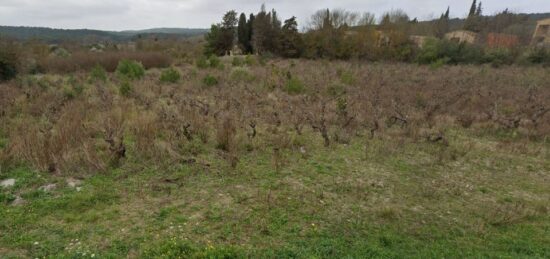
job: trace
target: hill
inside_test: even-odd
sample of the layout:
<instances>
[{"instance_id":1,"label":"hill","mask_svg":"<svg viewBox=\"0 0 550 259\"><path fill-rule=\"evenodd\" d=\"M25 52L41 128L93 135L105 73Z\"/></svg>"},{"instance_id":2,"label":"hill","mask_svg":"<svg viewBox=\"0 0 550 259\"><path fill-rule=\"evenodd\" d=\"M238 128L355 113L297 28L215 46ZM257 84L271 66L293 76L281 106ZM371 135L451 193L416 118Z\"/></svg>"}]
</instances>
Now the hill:
<instances>
[{"instance_id":1,"label":"hill","mask_svg":"<svg viewBox=\"0 0 550 259\"><path fill-rule=\"evenodd\" d=\"M147 36L151 36L163 38L171 37L184 38L196 36L204 34L209 30L205 29L171 28L159 28L143 30L127 31L115 32L117 31L107 31L83 29L59 29L40 27L32 27L0 26L0 37L10 38L18 40L25 40L36 39L54 43L62 41L83 41L87 42L108 41L127 41L132 40L138 37Z\"/></svg>"}]
</instances>

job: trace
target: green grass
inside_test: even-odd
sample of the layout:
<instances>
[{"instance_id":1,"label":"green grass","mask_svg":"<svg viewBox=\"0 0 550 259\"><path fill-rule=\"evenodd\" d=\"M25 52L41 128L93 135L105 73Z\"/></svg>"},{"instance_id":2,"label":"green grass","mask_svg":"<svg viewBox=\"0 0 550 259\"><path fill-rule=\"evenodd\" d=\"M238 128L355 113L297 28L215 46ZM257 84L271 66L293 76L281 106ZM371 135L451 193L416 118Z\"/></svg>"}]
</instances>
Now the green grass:
<instances>
[{"instance_id":1,"label":"green grass","mask_svg":"<svg viewBox=\"0 0 550 259\"><path fill-rule=\"evenodd\" d=\"M0 179L15 178L18 182L12 189L2 190L2 195L21 195L28 203L15 207L0 202L0 254L7 258L31 257L68 258L117 258L129 256L147 258L473 258L547 258L550 254L550 221L548 203L550 196L545 178L550 170L546 144L530 142L527 148L544 152L515 153L512 149L502 148L490 137L463 131L452 131L448 133L450 144L448 148L429 143L412 143L389 139L369 140L369 149L365 153L365 140L358 138L349 145L334 145L325 149L319 136L308 131L301 139L309 152L305 158L293 149L284 149L282 169L274 170L271 149L265 145L254 142L255 150L241 153L239 166L233 170L216 152L200 152L196 164L173 164L163 169L149 168L145 165L126 164L108 174L96 175L84 180L80 192L67 186L62 177L36 172L23 167L2 171ZM58 183L58 188L50 193L37 191L38 187L49 183ZM213 142L202 147L207 151L214 150Z\"/></svg>"}]
</instances>

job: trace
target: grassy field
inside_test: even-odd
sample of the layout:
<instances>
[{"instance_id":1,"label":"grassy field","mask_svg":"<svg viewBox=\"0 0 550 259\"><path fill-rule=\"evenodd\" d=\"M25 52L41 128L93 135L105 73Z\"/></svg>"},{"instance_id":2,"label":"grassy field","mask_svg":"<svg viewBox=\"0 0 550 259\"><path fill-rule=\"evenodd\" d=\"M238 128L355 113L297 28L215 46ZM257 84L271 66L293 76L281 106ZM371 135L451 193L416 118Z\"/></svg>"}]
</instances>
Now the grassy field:
<instances>
[{"instance_id":1,"label":"grassy field","mask_svg":"<svg viewBox=\"0 0 550 259\"><path fill-rule=\"evenodd\" d=\"M226 68L179 67L183 78L178 83L168 84L158 82L159 71L148 71L143 79L132 81L132 93L126 94L117 90L124 82L109 73L106 83L90 82L88 74L77 74L71 77L54 75L38 79L29 78L1 86L5 106L0 117L1 180L15 178L15 185L0 189L0 257L7 258L449 258L549 258L550 251L550 142L547 138L546 117L536 126L507 127L505 116L479 117L486 110L500 109L499 115L528 117L525 103L548 105L548 99L522 98L534 85L541 97L550 95L548 68L428 67L389 64L357 65L345 63L307 62L297 64L276 62L242 68L231 68L231 61L222 62ZM381 85L389 90L379 94L383 100L369 107L381 107L379 113L361 112L352 99ZM174 123L170 107L180 104L197 110L178 110L185 119ZM309 96L314 100L290 110L285 101ZM341 125L342 110L363 123ZM465 111L473 117L469 124L459 120ZM407 122L400 126L393 126L403 113ZM115 125L121 115L126 119L121 129ZM450 93L451 89L468 89L466 93ZM178 100L200 100L209 106ZM341 96L346 96L347 109L342 109ZM456 99L467 100L465 105L448 101ZM218 83L208 83L207 76L215 77ZM433 109L440 101L448 108ZM83 85L84 91L75 91L74 85ZM476 95L484 95L483 103L475 100ZM346 90L344 94L331 94L341 88ZM423 116L426 109L438 115ZM324 125L328 128L327 138L322 134ZM224 116L217 110L226 106ZM101 125L99 130L89 124Z\"/></svg>"}]
</instances>

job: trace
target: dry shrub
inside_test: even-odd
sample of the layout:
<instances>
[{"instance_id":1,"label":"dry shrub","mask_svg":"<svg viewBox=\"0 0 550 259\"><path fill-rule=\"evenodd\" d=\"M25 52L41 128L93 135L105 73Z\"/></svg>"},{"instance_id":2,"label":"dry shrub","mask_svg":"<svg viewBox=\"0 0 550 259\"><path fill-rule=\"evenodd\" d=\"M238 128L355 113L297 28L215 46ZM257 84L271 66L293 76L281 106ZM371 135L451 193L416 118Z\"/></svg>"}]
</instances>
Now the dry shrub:
<instances>
[{"instance_id":1,"label":"dry shrub","mask_svg":"<svg viewBox=\"0 0 550 259\"><path fill-rule=\"evenodd\" d=\"M159 154L155 147L155 143L157 131L159 125L158 120L156 114L149 112L140 112L138 116L132 120L131 130L134 136L135 144L134 148L136 153L137 153L143 157L150 158L154 157Z\"/></svg>"},{"instance_id":2,"label":"dry shrub","mask_svg":"<svg viewBox=\"0 0 550 259\"><path fill-rule=\"evenodd\" d=\"M104 168L103 164L95 153L95 145L90 128L87 127L87 107L80 103L70 103L60 114L59 119L55 122L39 122L29 118L25 118L18 121L14 125L10 134L10 150L16 160L30 163L34 167L40 170L55 173L65 173L77 171L90 168L99 170Z\"/></svg>"},{"instance_id":3,"label":"dry shrub","mask_svg":"<svg viewBox=\"0 0 550 259\"><path fill-rule=\"evenodd\" d=\"M217 148L221 150L225 151L224 156L232 168L236 168L239 161L237 150L237 142L236 144L237 136L237 129L235 123L235 118L228 114L224 114L220 119L221 120L217 123L216 134Z\"/></svg>"},{"instance_id":4,"label":"dry shrub","mask_svg":"<svg viewBox=\"0 0 550 259\"><path fill-rule=\"evenodd\" d=\"M102 126L101 130L103 134L103 139L108 145L108 155L110 162L111 166L116 166L120 165L121 160L126 157L126 147L124 141L124 137L126 126L126 116L122 107L116 107L103 118Z\"/></svg>"},{"instance_id":5,"label":"dry shrub","mask_svg":"<svg viewBox=\"0 0 550 259\"><path fill-rule=\"evenodd\" d=\"M234 118L227 114L224 114L219 120L217 124L216 131L216 138L217 148L227 152L231 152L235 151L236 145L235 141L236 139L236 132L237 134Z\"/></svg>"},{"instance_id":6,"label":"dry shrub","mask_svg":"<svg viewBox=\"0 0 550 259\"><path fill-rule=\"evenodd\" d=\"M88 71L99 65L109 72L114 72L121 60L134 60L140 62L146 69L155 68L165 68L170 66L172 62L168 55L158 52L107 52L103 53L79 52L80 53L75 53L69 57L61 57L53 56L45 59L41 65L46 72L53 73L70 73L78 71Z\"/></svg>"}]
</instances>

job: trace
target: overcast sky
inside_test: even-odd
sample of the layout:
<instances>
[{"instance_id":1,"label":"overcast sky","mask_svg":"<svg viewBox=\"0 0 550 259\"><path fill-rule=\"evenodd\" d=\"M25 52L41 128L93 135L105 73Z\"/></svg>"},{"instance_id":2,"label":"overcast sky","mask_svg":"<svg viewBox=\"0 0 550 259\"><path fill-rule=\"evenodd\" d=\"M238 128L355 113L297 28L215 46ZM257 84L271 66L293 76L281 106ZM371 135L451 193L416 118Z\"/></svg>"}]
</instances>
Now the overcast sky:
<instances>
[{"instance_id":1,"label":"overcast sky","mask_svg":"<svg viewBox=\"0 0 550 259\"><path fill-rule=\"evenodd\" d=\"M466 15L472 0L318 0L275 0L271 1L261 0L0 0L0 25L23 26L40 26L71 29L82 28L110 30L142 29L160 27L171 27L208 28L211 23L218 22L225 11L233 9L239 12L256 13L260 8L261 4L265 2L268 9L275 8L283 19L293 16L297 16L301 25L305 23L313 12L322 8L343 8L355 11L365 11L376 13L378 17L385 11L397 8L405 10L413 18L417 16L420 20L438 16L450 5L452 17L462 17ZM516 12L550 12L550 0L483 0L483 6L486 14L491 14L506 8Z\"/></svg>"}]
</instances>

